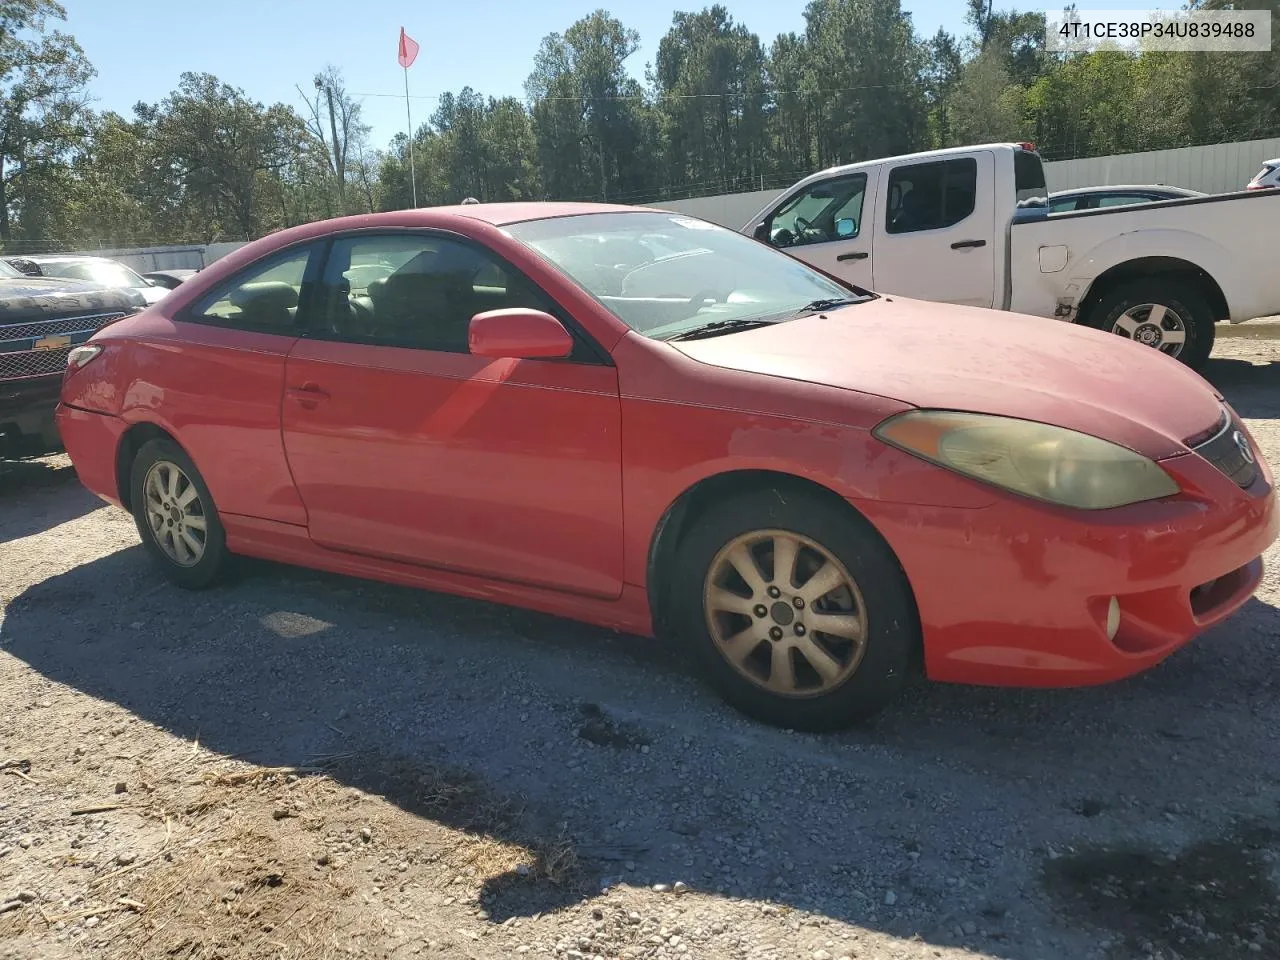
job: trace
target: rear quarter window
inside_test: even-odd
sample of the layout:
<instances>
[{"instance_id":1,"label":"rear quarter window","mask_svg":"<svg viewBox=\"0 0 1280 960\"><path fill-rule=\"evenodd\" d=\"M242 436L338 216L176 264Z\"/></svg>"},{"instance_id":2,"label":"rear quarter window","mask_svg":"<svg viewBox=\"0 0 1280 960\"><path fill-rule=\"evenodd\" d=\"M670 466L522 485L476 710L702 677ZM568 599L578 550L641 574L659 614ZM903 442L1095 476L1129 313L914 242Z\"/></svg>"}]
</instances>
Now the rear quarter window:
<instances>
[{"instance_id":1,"label":"rear quarter window","mask_svg":"<svg viewBox=\"0 0 1280 960\"><path fill-rule=\"evenodd\" d=\"M1015 203L1035 197L1047 197L1046 181L1042 161L1037 153L1019 149L1014 152L1015 194Z\"/></svg>"}]
</instances>

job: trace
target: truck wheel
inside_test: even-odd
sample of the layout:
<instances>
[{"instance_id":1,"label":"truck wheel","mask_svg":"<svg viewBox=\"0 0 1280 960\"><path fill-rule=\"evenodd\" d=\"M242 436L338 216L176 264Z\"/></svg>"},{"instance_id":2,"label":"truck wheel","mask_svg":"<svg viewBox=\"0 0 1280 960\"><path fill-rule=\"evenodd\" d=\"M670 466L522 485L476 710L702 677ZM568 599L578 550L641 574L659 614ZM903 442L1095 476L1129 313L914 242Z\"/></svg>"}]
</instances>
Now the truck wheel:
<instances>
[{"instance_id":1,"label":"truck wheel","mask_svg":"<svg viewBox=\"0 0 1280 960\"><path fill-rule=\"evenodd\" d=\"M1151 277L1125 283L1104 296L1084 321L1087 325L1107 331L1161 351L1194 369L1200 369L1210 356L1215 337L1215 319L1205 299L1194 287L1182 282Z\"/></svg>"},{"instance_id":2,"label":"truck wheel","mask_svg":"<svg viewBox=\"0 0 1280 960\"><path fill-rule=\"evenodd\" d=\"M670 611L677 634L691 649L708 680L728 702L755 719L786 728L816 732L843 728L874 715L897 696L914 664L921 634L910 586L893 552L873 528L860 518L800 494L761 489L715 504L700 517L682 540L674 561Z\"/></svg>"}]
</instances>

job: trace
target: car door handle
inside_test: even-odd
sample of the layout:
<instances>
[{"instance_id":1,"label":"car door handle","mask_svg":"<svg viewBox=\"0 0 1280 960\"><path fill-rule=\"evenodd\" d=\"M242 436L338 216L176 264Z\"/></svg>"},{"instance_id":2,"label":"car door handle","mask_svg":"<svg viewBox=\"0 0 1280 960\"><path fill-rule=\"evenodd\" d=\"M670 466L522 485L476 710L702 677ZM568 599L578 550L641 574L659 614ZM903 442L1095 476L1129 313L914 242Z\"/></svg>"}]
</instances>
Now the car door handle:
<instances>
[{"instance_id":1,"label":"car door handle","mask_svg":"<svg viewBox=\"0 0 1280 960\"><path fill-rule=\"evenodd\" d=\"M950 245L952 249L972 248L982 247L986 245L986 241L979 239L977 240L967 240L954 242Z\"/></svg>"},{"instance_id":2,"label":"car door handle","mask_svg":"<svg viewBox=\"0 0 1280 960\"><path fill-rule=\"evenodd\" d=\"M329 395L316 384L309 382L300 387L287 388L286 394L289 398L298 402L305 408L313 409L319 401L328 399Z\"/></svg>"},{"instance_id":3,"label":"car door handle","mask_svg":"<svg viewBox=\"0 0 1280 960\"><path fill-rule=\"evenodd\" d=\"M852 252L838 255L836 259L837 261L860 260L868 258L868 252Z\"/></svg>"}]
</instances>

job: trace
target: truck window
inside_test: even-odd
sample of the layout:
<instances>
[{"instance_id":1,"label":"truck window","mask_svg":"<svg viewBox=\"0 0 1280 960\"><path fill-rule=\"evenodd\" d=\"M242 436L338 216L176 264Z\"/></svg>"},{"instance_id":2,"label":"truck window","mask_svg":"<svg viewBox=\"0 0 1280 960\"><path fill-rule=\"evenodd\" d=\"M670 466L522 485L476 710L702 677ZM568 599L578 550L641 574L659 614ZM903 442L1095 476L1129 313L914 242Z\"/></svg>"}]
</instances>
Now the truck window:
<instances>
[{"instance_id":1,"label":"truck window","mask_svg":"<svg viewBox=\"0 0 1280 960\"><path fill-rule=\"evenodd\" d=\"M771 245L785 247L854 239L860 232L863 205L867 181L867 174L859 173L817 182L804 189L783 203L771 217L768 233Z\"/></svg>"},{"instance_id":2,"label":"truck window","mask_svg":"<svg viewBox=\"0 0 1280 960\"><path fill-rule=\"evenodd\" d=\"M1097 207L1104 207L1130 205L1151 202L1156 198L1144 195L1124 194L1109 194L1097 198Z\"/></svg>"},{"instance_id":3,"label":"truck window","mask_svg":"<svg viewBox=\"0 0 1280 960\"><path fill-rule=\"evenodd\" d=\"M1014 151L1015 203L1035 197L1047 197L1047 187L1041 158L1034 152L1019 149Z\"/></svg>"},{"instance_id":4,"label":"truck window","mask_svg":"<svg viewBox=\"0 0 1280 960\"><path fill-rule=\"evenodd\" d=\"M888 184L889 200L886 212L886 232L893 234L938 229L955 225L970 216L975 208L977 184L977 161L972 156L950 160L929 162L899 166L890 173Z\"/></svg>"}]
</instances>

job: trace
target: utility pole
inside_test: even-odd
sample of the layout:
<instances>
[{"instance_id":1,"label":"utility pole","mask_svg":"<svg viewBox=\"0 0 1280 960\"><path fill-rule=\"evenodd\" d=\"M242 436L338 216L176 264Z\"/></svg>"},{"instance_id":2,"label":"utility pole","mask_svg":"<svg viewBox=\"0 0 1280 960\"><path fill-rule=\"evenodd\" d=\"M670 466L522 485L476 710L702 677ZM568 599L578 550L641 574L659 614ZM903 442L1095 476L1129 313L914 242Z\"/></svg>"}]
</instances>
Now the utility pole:
<instances>
[{"instance_id":1,"label":"utility pole","mask_svg":"<svg viewBox=\"0 0 1280 960\"><path fill-rule=\"evenodd\" d=\"M332 165L336 178L340 212L345 214L345 151L339 144L332 81L321 75L317 75L314 81L315 89L325 95L330 119ZM315 116L317 127L322 123L319 116Z\"/></svg>"},{"instance_id":2,"label":"utility pole","mask_svg":"<svg viewBox=\"0 0 1280 960\"><path fill-rule=\"evenodd\" d=\"M332 83L326 83L326 89L336 172L340 205L344 214L345 212L345 144L339 145L334 100L334 93Z\"/></svg>"}]
</instances>

